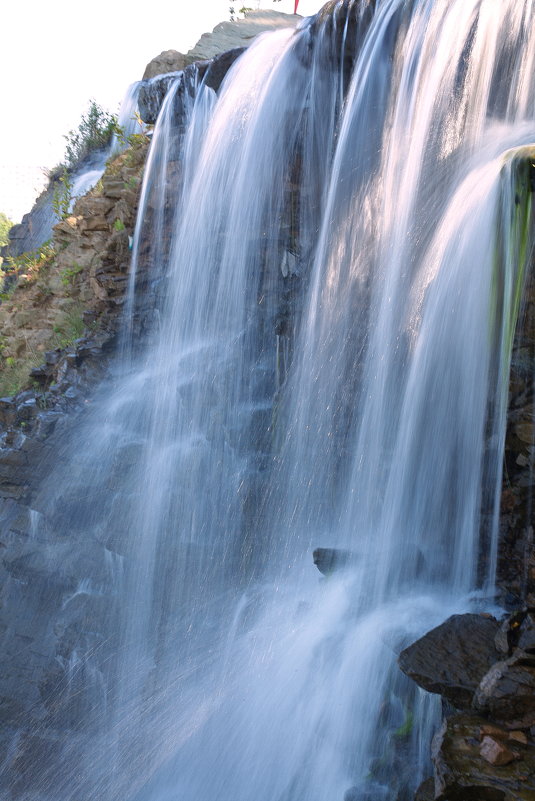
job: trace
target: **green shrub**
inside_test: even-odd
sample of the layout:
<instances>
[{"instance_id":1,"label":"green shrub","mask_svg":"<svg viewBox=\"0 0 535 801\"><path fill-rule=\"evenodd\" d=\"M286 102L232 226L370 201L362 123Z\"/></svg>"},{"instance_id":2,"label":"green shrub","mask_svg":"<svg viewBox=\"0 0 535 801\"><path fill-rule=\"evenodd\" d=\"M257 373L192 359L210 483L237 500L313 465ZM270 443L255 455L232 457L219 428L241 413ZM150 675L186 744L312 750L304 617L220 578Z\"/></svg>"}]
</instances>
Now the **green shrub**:
<instances>
[{"instance_id":1,"label":"green shrub","mask_svg":"<svg viewBox=\"0 0 535 801\"><path fill-rule=\"evenodd\" d=\"M13 222L9 219L5 213L0 212L0 247L5 246L8 242L8 237L9 231L13 225Z\"/></svg>"},{"instance_id":2,"label":"green shrub","mask_svg":"<svg viewBox=\"0 0 535 801\"><path fill-rule=\"evenodd\" d=\"M9 257L3 265L0 275L0 299L5 300L9 299L17 287L23 287L32 284L45 269L49 267L55 257L56 252L49 239L35 250L25 252L15 257Z\"/></svg>"},{"instance_id":3,"label":"green shrub","mask_svg":"<svg viewBox=\"0 0 535 801\"><path fill-rule=\"evenodd\" d=\"M64 220L69 214L73 186L67 168L64 166L61 176L56 180L53 193L52 204L54 213L58 221Z\"/></svg>"},{"instance_id":4,"label":"green shrub","mask_svg":"<svg viewBox=\"0 0 535 801\"><path fill-rule=\"evenodd\" d=\"M89 103L88 111L82 117L77 130L72 130L66 135L65 164L69 170L74 170L92 152L106 148L109 144L117 126L117 117L101 108L93 98Z\"/></svg>"}]
</instances>

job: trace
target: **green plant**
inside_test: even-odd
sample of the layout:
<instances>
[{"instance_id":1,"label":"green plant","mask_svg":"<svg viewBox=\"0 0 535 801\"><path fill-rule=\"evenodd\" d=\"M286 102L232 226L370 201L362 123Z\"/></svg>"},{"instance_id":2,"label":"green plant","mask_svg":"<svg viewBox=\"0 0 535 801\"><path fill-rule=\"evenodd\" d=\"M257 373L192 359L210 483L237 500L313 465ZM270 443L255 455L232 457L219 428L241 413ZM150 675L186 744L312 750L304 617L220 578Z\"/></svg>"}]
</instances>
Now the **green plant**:
<instances>
[{"instance_id":1,"label":"green plant","mask_svg":"<svg viewBox=\"0 0 535 801\"><path fill-rule=\"evenodd\" d=\"M73 305L69 310L64 313L53 328L54 335L52 343L52 347L66 348L83 335L85 328L82 316L83 309L77 305Z\"/></svg>"},{"instance_id":2,"label":"green plant","mask_svg":"<svg viewBox=\"0 0 535 801\"><path fill-rule=\"evenodd\" d=\"M413 713L410 711L408 711L404 723L398 728L393 733L394 737L399 738L405 738L409 736L412 732L414 727L414 718Z\"/></svg>"},{"instance_id":3,"label":"green plant","mask_svg":"<svg viewBox=\"0 0 535 801\"><path fill-rule=\"evenodd\" d=\"M8 244L9 232L14 223L2 212L0 212L0 248ZM0 261L1 264L1 258Z\"/></svg>"},{"instance_id":4,"label":"green plant","mask_svg":"<svg viewBox=\"0 0 535 801\"><path fill-rule=\"evenodd\" d=\"M27 355L17 359L10 357L0 361L0 396L11 396L30 385L30 370L38 365L42 360L42 354L29 353Z\"/></svg>"},{"instance_id":5,"label":"green plant","mask_svg":"<svg viewBox=\"0 0 535 801\"><path fill-rule=\"evenodd\" d=\"M83 270L82 266L75 262L74 261L72 267L66 268L61 272L61 282L63 286L68 287L74 285L75 277Z\"/></svg>"},{"instance_id":6,"label":"green plant","mask_svg":"<svg viewBox=\"0 0 535 801\"><path fill-rule=\"evenodd\" d=\"M55 183L52 200L52 205L55 216L60 221L66 219L69 215L72 196L73 185L68 170L64 167L62 174Z\"/></svg>"},{"instance_id":7,"label":"green plant","mask_svg":"<svg viewBox=\"0 0 535 801\"><path fill-rule=\"evenodd\" d=\"M35 281L46 268L48 268L55 257L56 252L49 239L35 250L26 252L16 257L9 257L2 266L2 271L4 275L2 282L2 292L0 295L0 300L9 300L12 296L16 288L29 285Z\"/></svg>"},{"instance_id":8,"label":"green plant","mask_svg":"<svg viewBox=\"0 0 535 801\"><path fill-rule=\"evenodd\" d=\"M64 137L66 141L65 158L67 167L74 169L92 152L106 148L117 129L117 117L103 109L92 98L89 102L87 113L83 115L77 129L71 131Z\"/></svg>"},{"instance_id":9,"label":"green plant","mask_svg":"<svg viewBox=\"0 0 535 801\"><path fill-rule=\"evenodd\" d=\"M118 219L116 219L113 225L114 230L119 232L125 230L125 226L122 220Z\"/></svg>"}]
</instances>

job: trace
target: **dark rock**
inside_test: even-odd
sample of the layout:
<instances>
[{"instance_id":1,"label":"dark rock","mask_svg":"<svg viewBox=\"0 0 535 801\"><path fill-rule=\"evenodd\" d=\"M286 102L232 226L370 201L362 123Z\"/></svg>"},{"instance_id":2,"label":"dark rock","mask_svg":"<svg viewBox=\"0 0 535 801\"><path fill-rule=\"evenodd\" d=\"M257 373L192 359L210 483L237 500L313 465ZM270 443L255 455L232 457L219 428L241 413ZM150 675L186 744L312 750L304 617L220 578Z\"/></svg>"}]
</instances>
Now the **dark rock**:
<instances>
[{"instance_id":1,"label":"dark rock","mask_svg":"<svg viewBox=\"0 0 535 801\"><path fill-rule=\"evenodd\" d=\"M524 621L527 613L524 611L519 611L507 617L502 623L495 637L495 645L497 650L501 653L510 656L513 650L518 644Z\"/></svg>"},{"instance_id":2,"label":"dark rock","mask_svg":"<svg viewBox=\"0 0 535 801\"><path fill-rule=\"evenodd\" d=\"M519 627L517 643L518 647L524 651L531 654L535 653L535 622L531 615L527 615L520 625Z\"/></svg>"},{"instance_id":3,"label":"dark rock","mask_svg":"<svg viewBox=\"0 0 535 801\"><path fill-rule=\"evenodd\" d=\"M378 789L363 787L359 787L355 786L348 789L344 794L343 801L383 801L384 795L384 788Z\"/></svg>"},{"instance_id":4,"label":"dark rock","mask_svg":"<svg viewBox=\"0 0 535 801\"><path fill-rule=\"evenodd\" d=\"M169 73L162 76L158 76L149 80L141 82L140 87L138 101L139 110L141 119L147 124L155 124L159 112L164 99L169 89L178 78L178 73Z\"/></svg>"},{"instance_id":5,"label":"dark rock","mask_svg":"<svg viewBox=\"0 0 535 801\"><path fill-rule=\"evenodd\" d=\"M493 642L500 624L493 618L475 614L466 614L453 616L408 647L400 654L399 663L401 670L423 688L431 692L440 693L458 709L469 709L475 692L482 678L499 657Z\"/></svg>"},{"instance_id":6,"label":"dark rock","mask_svg":"<svg viewBox=\"0 0 535 801\"><path fill-rule=\"evenodd\" d=\"M215 57L208 63L208 67L205 76L205 83L217 93L225 77L230 68L239 57L245 50L245 47L238 47L227 51Z\"/></svg>"},{"instance_id":7,"label":"dark rock","mask_svg":"<svg viewBox=\"0 0 535 801\"><path fill-rule=\"evenodd\" d=\"M348 551L330 548L316 548L313 552L313 560L315 565L322 574L327 576L348 566L351 561L355 559L355 555Z\"/></svg>"},{"instance_id":8,"label":"dark rock","mask_svg":"<svg viewBox=\"0 0 535 801\"><path fill-rule=\"evenodd\" d=\"M422 782L417 789L415 795L415 801L434 801L435 795L435 781L433 777L430 777Z\"/></svg>"},{"instance_id":9,"label":"dark rock","mask_svg":"<svg viewBox=\"0 0 535 801\"><path fill-rule=\"evenodd\" d=\"M482 743L481 732L487 722L476 715L458 714L445 721L433 741L432 754L435 770L436 798L442 801L533 801L535 797L535 749L530 746L524 747L520 745L514 749L513 760L505 764L492 763L481 754ZM494 738L497 744L496 753L504 751L513 751ZM485 736L482 740L490 739Z\"/></svg>"},{"instance_id":10,"label":"dark rock","mask_svg":"<svg viewBox=\"0 0 535 801\"><path fill-rule=\"evenodd\" d=\"M13 398L0 398L0 423L4 426L12 425L15 421L16 415L16 404Z\"/></svg>"},{"instance_id":11,"label":"dark rock","mask_svg":"<svg viewBox=\"0 0 535 801\"><path fill-rule=\"evenodd\" d=\"M138 104L141 117L145 123L151 124L155 123L164 99L168 91L175 81L180 80L182 86L187 87L204 78L208 86L217 92L225 76L232 65L243 52L245 48L235 48L219 55L208 61L200 61L190 64L181 71L169 72L141 82L139 91ZM178 103L180 101L180 88L177 94Z\"/></svg>"},{"instance_id":12,"label":"dark rock","mask_svg":"<svg viewBox=\"0 0 535 801\"><path fill-rule=\"evenodd\" d=\"M517 649L511 658L495 663L482 678L474 697L474 705L476 709L487 714L495 721L502 724L508 728L525 728L535 725L535 658Z\"/></svg>"}]
</instances>

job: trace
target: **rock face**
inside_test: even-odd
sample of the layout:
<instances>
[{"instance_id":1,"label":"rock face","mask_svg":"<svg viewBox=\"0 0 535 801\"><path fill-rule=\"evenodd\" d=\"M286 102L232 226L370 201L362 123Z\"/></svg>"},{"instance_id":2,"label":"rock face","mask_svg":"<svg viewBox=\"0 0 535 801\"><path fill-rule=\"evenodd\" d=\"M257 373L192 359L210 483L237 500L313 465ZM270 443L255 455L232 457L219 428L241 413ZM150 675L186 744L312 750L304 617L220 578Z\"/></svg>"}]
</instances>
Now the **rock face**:
<instances>
[{"instance_id":1,"label":"rock face","mask_svg":"<svg viewBox=\"0 0 535 801\"><path fill-rule=\"evenodd\" d=\"M435 770L435 798L451 801L532 801L535 797L535 748L530 744L523 744L510 738L507 731L501 731L495 727L491 736L485 733L489 728L486 719L473 715L453 715L445 721L433 741L432 754Z\"/></svg>"},{"instance_id":2,"label":"rock face","mask_svg":"<svg viewBox=\"0 0 535 801\"><path fill-rule=\"evenodd\" d=\"M42 254L22 261L11 276L12 288L0 305L0 395L15 393L29 378L29 373L46 393L45 407L50 408L69 391L76 394L77 379L73 378L73 368L94 359L96 352L112 346L127 283L127 273L130 261L129 238L133 233L136 209L147 143L140 140L109 167L99 187L76 203L72 214L55 226L53 245L42 250ZM91 325L91 341L75 344L82 336L86 325Z\"/></svg>"},{"instance_id":3,"label":"rock face","mask_svg":"<svg viewBox=\"0 0 535 801\"><path fill-rule=\"evenodd\" d=\"M528 277L514 343L510 379L508 421L505 444L505 460L504 479L501 498L500 531L498 561L498 581L505 591L527 600L530 605L535 606L535 551L533 505L535 494L535 472L533 468L535 457L535 412L532 371L535 360L535 269L532 269Z\"/></svg>"},{"instance_id":4,"label":"rock face","mask_svg":"<svg viewBox=\"0 0 535 801\"><path fill-rule=\"evenodd\" d=\"M513 729L535 726L535 658L532 654L528 654L520 649L516 649L513 655L509 659L498 662L483 677L475 694L474 705L477 709L486 714L493 720Z\"/></svg>"},{"instance_id":5,"label":"rock face","mask_svg":"<svg viewBox=\"0 0 535 801\"><path fill-rule=\"evenodd\" d=\"M24 215L21 222L10 229L9 234L9 243L0 249L0 256L5 259L19 256L23 253L34 250L50 237L53 225L55 221L52 206L52 199L54 192L55 184L53 180L49 185L39 196L30 212Z\"/></svg>"},{"instance_id":6,"label":"rock face","mask_svg":"<svg viewBox=\"0 0 535 801\"><path fill-rule=\"evenodd\" d=\"M535 606L535 550L533 506L535 497L535 402L533 390L533 366L535 362L535 259L532 258L531 269L528 269L522 295L522 303L515 332L510 373L506 436L505 441L504 476L501 495L498 564L498 583L505 591L525 601L531 606ZM531 147L528 151L527 168L519 177L520 188L535 193L535 150ZM535 223L535 212L531 208L531 231Z\"/></svg>"},{"instance_id":7,"label":"rock face","mask_svg":"<svg viewBox=\"0 0 535 801\"><path fill-rule=\"evenodd\" d=\"M454 615L400 653L399 664L403 672L428 691L441 694L458 709L469 709L480 681L499 657L494 641L499 628L499 621L476 614Z\"/></svg>"},{"instance_id":8,"label":"rock face","mask_svg":"<svg viewBox=\"0 0 535 801\"><path fill-rule=\"evenodd\" d=\"M431 797L440 801L533 801L535 797L535 746L531 738L535 721L535 660L532 635L535 627L534 610L527 610L505 617L501 625L495 619L470 614L453 616L401 653L399 661L401 669L425 689L438 693L463 712L447 717L433 741L432 754L435 770L435 793ZM524 643L529 650L522 650L519 643Z\"/></svg>"}]
</instances>

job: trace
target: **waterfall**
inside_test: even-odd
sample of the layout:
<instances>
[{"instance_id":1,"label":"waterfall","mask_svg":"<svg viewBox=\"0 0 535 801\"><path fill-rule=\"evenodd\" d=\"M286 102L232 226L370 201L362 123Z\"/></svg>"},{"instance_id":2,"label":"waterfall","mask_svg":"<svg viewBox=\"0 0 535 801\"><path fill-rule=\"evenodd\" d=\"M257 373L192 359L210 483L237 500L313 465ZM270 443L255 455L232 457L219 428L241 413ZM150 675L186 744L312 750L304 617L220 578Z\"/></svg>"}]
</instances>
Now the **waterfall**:
<instances>
[{"instance_id":1,"label":"waterfall","mask_svg":"<svg viewBox=\"0 0 535 801\"><path fill-rule=\"evenodd\" d=\"M535 138L535 8L532 0L463 0L346 0L332 3L298 29L263 35L234 63L218 96L200 80L172 84L154 133L140 206L121 353L123 360L42 490L35 537L52 530L68 541L91 542L101 571L61 601L65 610L90 593L106 599L107 636L96 633L73 652L65 668L66 693L78 694L84 719L54 780L44 775L38 799L125 801L357 801L407 799L429 771L428 745L438 718L437 700L412 686L395 665L401 648L452 613L492 603L509 363L526 255L526 198L518 200L517 158ZM320 578L311 553L322 547L335 568Z\"/></svg>"}]
</instances>

